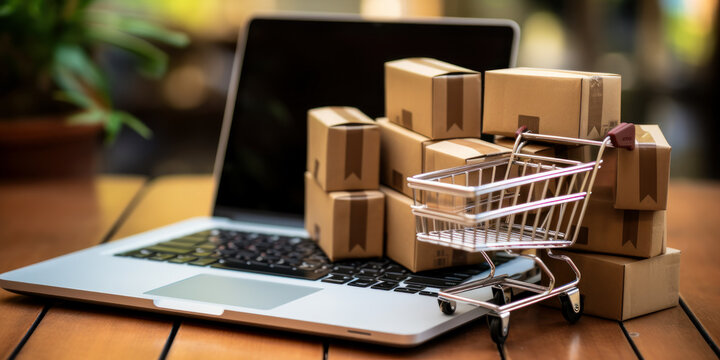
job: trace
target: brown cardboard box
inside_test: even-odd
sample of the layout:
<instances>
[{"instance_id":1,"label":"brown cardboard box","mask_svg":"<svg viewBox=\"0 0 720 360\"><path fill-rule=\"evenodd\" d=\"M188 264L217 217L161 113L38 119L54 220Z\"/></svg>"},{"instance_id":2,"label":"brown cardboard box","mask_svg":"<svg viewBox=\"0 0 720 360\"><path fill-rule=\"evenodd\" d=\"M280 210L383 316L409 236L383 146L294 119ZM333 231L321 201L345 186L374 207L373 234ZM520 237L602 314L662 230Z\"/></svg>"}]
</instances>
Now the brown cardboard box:
<instances>
[{"instance_id":1,"label":"brown cardboard box","mask_svg":"<svg viewBox=\"0 0 720 360\"><path fill-rule=\"evenodd\" d=\"M441 139L461 137L481 137L481 96L482 90L481 73L433 59L425 58L409 58L385 63L386 114L391 122L398 124L432 139Z\"/></svg>"},{"instance_id":2,"label":"brown cardboard box","mask_svg":"<svg viewBox=\"0 0 720 360\"><path fill-rule=\"evenodd\" d=\"M348 107L323 107L309 110L308 117L307 170L311 172L324 191L378 189L379 184L380 133L376 123L356 108Z\"/></svg>"},{"instance_id":3,"label":"brown cardboard box","mask_svg":"<svg viewBox=\"0 0 720 360\"><path fill-rule=\"evenodd\" d=\"M334 261L342 259L354 258L379 257L383 255L384 194L377 190L325 192L313 178L310 173L305 172L305 226L311 238L316 241L330 259Z\"/></svg>"},{"instance_id":4,"label":"brown cardboard box","mask_svg":"<svg viewBox=\"0 0 720 360\"><path fill-rule=\"evenodd\" d=\"M461 139L454 139L439 141L425 147L424 171L427 172L482 162L488 159L496 159L500 156L506 156L510 154L512 150L501 146L478 139L472 138L465 138Z\"/></svg>"},{"instance_id":5,"label":"brown cardboard box","mask_svg":"<svg viewBox=\"0 0 720 360\"><path fill-rule=\"evenodd\" d=\"M636 137L636 148L631 151L623 149L615 150L617 154L617 186L615 196L615 207L619 209L652 210L667 210L667 198L670 168L670 159L671 147L666 140L658 125L635 125Z\"/></svg>"},{"instance_id":6,"label":"brown cardboard box","mask_svg":"<svg viewBox=\"0 0 720 360\"><path fill-rule=\"evenodd\" d=\"M596 151L594 156L593 153L593 146L588 145L584 146L571 146L534 142L528 142L526 146L523 148L522 153L573 160L584 162L594 161L596 158ZM505 147L512 150L515 142L515 138L507 137L497 135L494 139L495 144Z\"/></svg>"},{"instance_id":7,"label":"brown cardboard box","mask_svg":"<svg viewBox=\"0 0 720 360\"><path fill-rule=\"evenodd\" d=\"M645 258L656 256L665 252L666 244L666 211L616 210L611 202L593 199L593 194L587 208L576 242L571 249Z\"/></svg>"},{"instance_id":8,"label":"brown cardboard box","mask_svg":"<svg viewBox=\"0 0 720 360\"><path fill-rule=\"evenodd\" d=\"M406 179L408 177L423 173L424 149L426 146L434 142L426 137L390 122L385 117L377 120L380 129L381 141L380 182L410 197L413 197L412 190L408 186Z\"/></svg>"},{"instance_id":9,"label":"brown cardboard box","mask_svg":"<svg viewBox=\"0 0 720 360\"><path fill-rule=\"evenodd\" d=\"M677 305L679 297L679 279L680 251L669 247L666 254L647 259L636 259L607 255L553 250L554 253L569 256L582 273L579 285L580 294L584 299L584 313L620 321L636 317ZM556 278L556 284L564 284L575 278L565 262L547 258L546 251L542 251L542 258ZM554 299L545 303L556 306L560 303ZM542 283L547 283L545 276Z\"/></svg>"},{"instance_id":10,"label":"brown cardboard box","mask_svg":"<svg viewBox=\"0 0 720 360\"><path fill-rule=\"evenodd\" d=\"M458 266L483 262L485 260L480 253L471 253L442 246L418 241L416 237L416 220L411 211L412 199L387 187L381 186L380 191L384 193L386 197L386 255L390 258L414 272L453 266Z\"/></svg>"},{"instance_id":11,"label":"brown cardboard box","mask_svg":"<svg viewBox=\"0 0 720 360\"><path fill-rule=\"evenodd\" d=\"M495 144L472 138L463 138L439 141L425 147L424 172L430 172L470 164L474 164L496 159L509 155L511 150ZM428 206L433 207L456 209L469 205L465 202L458 202L458 198L445 194L439 195L433 192L425 192L423 199ZM456 176L454 180L456 184L476 186L493 182L492 170L482 172L482 179L478 179L478 172L471 172L467 180L464 174ZM494 181L505 179L506 164L496 167Z\"/></svg>"},{"instance_id":12,"label":"brown cardboard box","mask_svg":"<svg viewBox=\"0 0 720 360\"><path fill-rule=\"evenodd\" d=\"M535 133L587 139L602 139L608 131L620 122L621 77L615 74L526 68L512 68L485 72L485 81L483 133L496 135L513 136L520 126L525 125Z\"/></svg>"}]
</instances>

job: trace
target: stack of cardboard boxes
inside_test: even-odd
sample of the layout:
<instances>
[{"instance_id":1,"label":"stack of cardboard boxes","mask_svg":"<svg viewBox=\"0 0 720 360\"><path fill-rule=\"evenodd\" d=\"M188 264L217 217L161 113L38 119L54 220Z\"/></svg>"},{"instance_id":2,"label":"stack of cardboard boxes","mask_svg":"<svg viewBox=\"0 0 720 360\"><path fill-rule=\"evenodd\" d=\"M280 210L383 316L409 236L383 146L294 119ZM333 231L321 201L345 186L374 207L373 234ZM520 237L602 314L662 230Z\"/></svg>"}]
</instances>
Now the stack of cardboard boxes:
<instances>
[{"instance_id":1,"label":"stack of cardboard boxes","mask_svg":"<svg viewBox=\"0 0 720 360\"><path fill-rule=\"evenodd\" d=\"M657 125L636 125L636 147L633 151L622 149L606 149L603 159L575 245L567 251L555 250L558 254L569 255L581 271L580 292L584 296L585 313L618 320L624 320L676 305L678 301L679 250L666 248L666 216L670 153L670 147ZM620 122L620 76L608 74L516 68L486 72L484 133L509 136L520 126L524 125L536 133L601 140L610 129ZM582 161L590 161L595 159L587 147L570 148L544 144L534 144L525 148L525 152L541 155L564 157ZM563 262L548 259L547 263L559 283L570 281L574 276ZM499 138L497 143L512 149L513 139Z\"/></svg>"},{"instance_id":2,"label":"stack of cardboard boxes","mask_svg":"<svg viewBox=\"0 0 720 360\"><path fill-rule=\"evenodd\" d=\"M481 255L416 241L416 219L410 210L413 203L413 192L408 186L406 178L421 173L483 161L490 156L509 153L508 149L478 139L481 133L482 95L481 73L429 58L410 58L385 63L386 118L378 119L381 136L381 184L381 190L386 196L386 255L412 271L418 271L483 262Z\"/></svg>"},{"instance_id":3,"label":"stack of cardboard boxes","mask_svg":"<svg viewBox=\"0 0 720 360\"><path fill-rule=\"evenodd\" d=\"M306 230L332 261L350 258L379 257L383 255L383 231L385 196L379 190L379 170L380 136L377 124L356 108L346 107L325 107L309 110L308 115L308 140L307 163L305 177L305 220Z\"/></svg>"},{"instance_id":4,"label":"stack of cardboard boxes","mask_svg":"<svg viewBox=\"0 0 720 360\"><path fill-rule=\"evenodd\" d=\"M308 148L306 180L306 228L331 260L374 257L385 255L414 272L481 262L483 256L416 240L416 220L411 211L415 196L405 180L408 176L473 163L508 155L513 147L515 131L522 125L536 133L585 139L602 140L620 121L620 76L611 74L519 68L489 71L485 73L484 103L481 73L429 58L411 58L385 63L386 117L374 122L355 108L329 107L310 110L308 117ZM636 129L636 150L606 149L577 240L572 249L554 251L571 257L581 271L580 289L586 313L618 320L623 320L673 306L678 302L679 250L666 248L666 216L670 147L657 125L638 125ZM589 148L535 143L523 148L525 153L572 159L584 162L593 161L596 154ZM573 275L565 262L546 259L559 284L570 281ZM496 136L496 144L480 140L481 131ZM497 179L470 179L461 180L473 186ZM425 203L442 199L416 199Z\"/></svg>"}]
</instances>

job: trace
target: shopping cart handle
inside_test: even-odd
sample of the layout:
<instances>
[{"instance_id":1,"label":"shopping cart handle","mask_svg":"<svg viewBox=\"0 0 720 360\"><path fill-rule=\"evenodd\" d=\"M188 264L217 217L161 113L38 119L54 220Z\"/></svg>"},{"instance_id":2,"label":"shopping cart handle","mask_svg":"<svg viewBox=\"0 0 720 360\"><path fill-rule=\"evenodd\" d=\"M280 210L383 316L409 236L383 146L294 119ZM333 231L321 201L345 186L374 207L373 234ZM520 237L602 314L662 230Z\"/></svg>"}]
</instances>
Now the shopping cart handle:
<instances>
[{"instance_id":1,"label":"shopping cart handle","mask_svg":"<svg viewBox=\"0 0 720 360\"><path fill-rule=\"evenodd\" d=\"M515 133L516 137L521 135L523 133L528 130L527 126L526 125L522 125L517 129Z\"/></svg>"},{"instance_id":2,"label":"shopping cart handle","mask_svg":"<svg viewBox=\"0 0 720 360\"><path fill-rule=\"evenodd\" d=\"M629 150L633 150L635 145L635 128L634 124L630 123L621 123L608 132L608 135L610 138L613 146L617 148L624 148Z\"/></svg>"}]
</instances>

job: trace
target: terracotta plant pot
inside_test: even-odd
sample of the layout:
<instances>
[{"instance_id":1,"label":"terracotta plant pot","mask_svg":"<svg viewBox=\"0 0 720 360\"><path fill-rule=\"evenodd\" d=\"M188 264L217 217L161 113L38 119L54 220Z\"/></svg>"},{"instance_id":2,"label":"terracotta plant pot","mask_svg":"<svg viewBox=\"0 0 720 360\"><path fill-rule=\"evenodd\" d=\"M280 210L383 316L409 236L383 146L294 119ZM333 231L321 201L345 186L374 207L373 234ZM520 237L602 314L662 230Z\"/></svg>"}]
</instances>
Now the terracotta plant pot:
<instances>
[{"instance_id":1,"label":"terracotta plant pot","mask_svg":"<svg viewBox=\"0 0 720 360\"><path fill-rule=\"evenodd\" d=\"M95 172L98 158L102 125L98 124L86 125L69 125L65 123L64 117L47 117L22 120L0 121L0 179L63 177L91 177Z\"/></svg>"}]
</instances>

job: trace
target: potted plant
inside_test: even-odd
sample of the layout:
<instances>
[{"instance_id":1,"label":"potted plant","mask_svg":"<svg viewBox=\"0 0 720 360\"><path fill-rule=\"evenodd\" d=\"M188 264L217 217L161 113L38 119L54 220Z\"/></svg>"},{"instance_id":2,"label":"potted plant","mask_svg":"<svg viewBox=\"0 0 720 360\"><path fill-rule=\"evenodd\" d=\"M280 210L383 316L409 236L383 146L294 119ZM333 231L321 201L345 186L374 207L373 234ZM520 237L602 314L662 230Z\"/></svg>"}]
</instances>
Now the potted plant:
<instances>
[{"instance_id":1,"label":"potted plant","mask_svg":"<svg viewBox=\"0 0 720 360\"><path fill-rule=\"evenodd\" d=\"M168 63L168 56L150 41L181 47L190 42L185 34L169 30L143 19L127 17L107 9L91 6L92 0L8 0L0 5L0 178L51 175L88 175L93 174L99 136L104 131L106 143L111 144L124 125L147 138L152 133L142 122L132 115L114 107L110 94L110 87L104 73L95 60L95 53L100 46L112 46L128 51L136 56L138 70L145 75L158 78L164 74Z\"/></svg>"}]
</instances>

